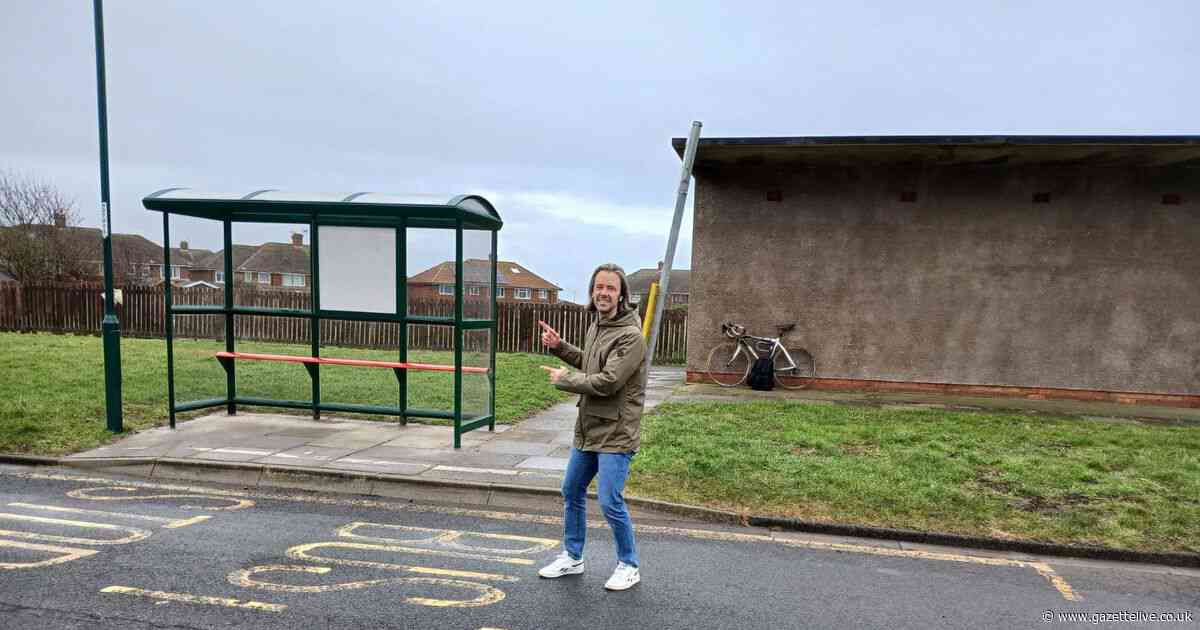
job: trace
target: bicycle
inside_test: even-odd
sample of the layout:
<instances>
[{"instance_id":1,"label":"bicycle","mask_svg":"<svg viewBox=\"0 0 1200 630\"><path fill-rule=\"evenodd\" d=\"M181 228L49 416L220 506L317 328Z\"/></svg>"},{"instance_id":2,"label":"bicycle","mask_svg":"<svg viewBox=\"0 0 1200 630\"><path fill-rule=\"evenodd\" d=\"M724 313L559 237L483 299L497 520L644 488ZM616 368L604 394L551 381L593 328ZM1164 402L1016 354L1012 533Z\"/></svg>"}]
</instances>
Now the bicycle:
<instances>
[{"instance_id":1,"label":"bicycle","mask_svg":"<svg viewBox=\"0 0 1200 630\"><path fill-rule=\"evenodd\" d=\"M764 355L769 355L775 363L775 383L786 389L800 389L806 387L815 375L815 359L805 348L786 348L781 341L782 336L795 328L795 324L779 327L779 337L774 338L753 336L746 333L743 326L730 322L725 322L720 325L723 333L732 340L720 343L710 351L706 367L709 378L719 385L726 387L736 386L745 381L755 360Z\"/></svg>"}]
</instances>

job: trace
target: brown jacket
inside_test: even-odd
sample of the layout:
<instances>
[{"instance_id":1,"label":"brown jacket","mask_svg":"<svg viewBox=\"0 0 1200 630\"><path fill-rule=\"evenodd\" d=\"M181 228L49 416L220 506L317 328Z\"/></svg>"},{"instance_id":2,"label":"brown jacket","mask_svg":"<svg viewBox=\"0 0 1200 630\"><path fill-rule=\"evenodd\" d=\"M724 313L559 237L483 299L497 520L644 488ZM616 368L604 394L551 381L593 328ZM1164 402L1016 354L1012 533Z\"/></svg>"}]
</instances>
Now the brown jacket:
<instances>
[{"instance_id":1,"label":"brown jacket","mask_svg":"<svg viewBox=\"0 0 1200 630\"><path fill-rule=\"evenodd\" d=\"M636 451L640 446L640 421L643 410L646 377L645 364L646 344L642 336L640 321L635 310L628 310L610 320L600 319L591 325L585 334L584 351L564 341L551 353L582 372L569 371L557 384L559 390L580 394L579 413L575 428L574 447L581 450L612 453Z\"/></svg>"}]
</instances>

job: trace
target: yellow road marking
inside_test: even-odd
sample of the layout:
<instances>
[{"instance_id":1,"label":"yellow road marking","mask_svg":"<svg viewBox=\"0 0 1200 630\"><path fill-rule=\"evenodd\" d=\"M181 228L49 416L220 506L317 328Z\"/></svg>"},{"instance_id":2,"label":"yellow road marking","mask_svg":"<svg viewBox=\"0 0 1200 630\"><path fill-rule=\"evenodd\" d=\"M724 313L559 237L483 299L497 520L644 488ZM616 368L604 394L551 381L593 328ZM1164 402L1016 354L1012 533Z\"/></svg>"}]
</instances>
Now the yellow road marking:
<instances>
[{"instance_id":1,"label":"yellow road marking","mask_svg":"<svg viewBox=\"0 0 1200 630\"><path fill-rule=\"evenodd\" d=\"M0 519L5 519L37 523L94 529L123 531L130 532L128 536L118 539L94 539L63 536L0 529L0 535L27 539L88 545L119 545L138 541L149 537L151 532L136 528L100 523L41 517L7 513L0 513Z\"/></svg>"},{"instance_id":2,"label":"yellow road marking","mask_svg":"<svg viewBox=\"0 0 1200 630\"><path fill-rule=\"evenodd\" d=\"M720 540L755 543L766 543L826 550L834 550L926 560L950 561L998 566L1030 568L1042 575L1066 600L1075 601L1081 599L1064 579L1057 575L1047 563L991 558L958 554L945 554L862 545L845 545L812 541L776 539L768 535L747 534L643 525L635 525L635 531L641 532L683 536L697 539ZM334 506L347 506L403 512L431 513L560 526L563 520L559 517L486 510L372 500L262 492L223 491L214 489L145 482L122 482L126 485L157 489L182 491L202 495L226 497L253 497L257 499L302 502ZM114 482L110 479L60 473L19 473L22 477L40 479L109 484ZM588 528L599 529L608 527L604 522L588 522Z\"/></svg>"},{"instance_id":3,"label":"yellow road marking","mask_svg":"<svg viewBox=\"0 0 1200 630\"><path fill-rule=\"evenodd\" d=\"M534 564L534 560L530 559L492 556L485 555L425 548L411 547L395 545L386 545L387 550L399 553L408 553L441 556L477 560L484 560L526 566ZM340 543L314 543L314 545L323 545L328 546L336 545Z\"/></svg>"},{"instance_id":4,"label":"yellow road marking","mask_svg":"<svg viewBox=\"0 0 1200 630\"><path fill-rule=\"evenodd\" d=\"M412 604L439 607L473 607L484 606L496 603L504 599L505 595L503 591L487 585L452 579L417 577L390 578L314 586L287 585L257 580L252 576L268 572L288 572L324 575L330 572L331 568L297 565L263 565L235 571L226 577L233 584L247 588L254 588L275 592L298 593L321 593L360 589L381 585L404 584L418 584L467 589L480 593L476 598L468 600L451 600L409 596L404 601Z\"/></svg>"},{"instance_id":5,"label":"yellow road marking","mask_svg":"<svg viewBox=\"0 0 1200 630\"><path fill-rule=\"evenodd\" d=\"M423 543L435 544L465 551L504 554L534 554L543 552L557 547L560 541L553 539L529 537L516 535L475 532L464 532L456 530L425 528L401 525L364 522L354 522L337 529L337 536L342 537L386 543L416 544ZM423 538L409 539L398 539L367 536L353 533L359 527L372 527L397 531L432 534ZM528 548L515 549L474 546L461 543L459 539L465 535L487 539L532 543Z\"/></svg>"},{"instance_id":6,"label":"yellow road marking","mask_svg":"<svg viewBox=\"0 0 1200 630\"><path fill-rule=\"evenodd\" d=\"M60 554L58 557L40 561L30 562L0 562L0 569L7 570L15 570L37 568L65 563L97 554L99 550L70 548L0 539L0 547L8 547L50 553Z\"/></svg>"},{"instance_id":7,"label":"yellow road marking","mask_svg":"<svg viewBox=\"0 0 1200 630\"><path fill-rule=\"evenodd\" d=\"M127 492L137 492L139 488L126 485L106 487L79 489L67 492L67 495L74 498L101 501L133 501L157 499L203 499L223 501L229 501L233 503L226 507L181 505L180 509L199 509L211 511L232 511L252 507L255 502L245 499L239 499L214 493L165 494L149 495L97 496L93 494L97 491L109 490ZM142 487L155 487L145 484L135 484Z\"/></svg>"},{"instance_id":8,"label":"yellow road marking","mask_svg":"<svg viewBox=\"0 0 1200 630\"><path fill-rule=\"evenodd\" d=\"M161 517L128 513L112 512L46 505L21 503L8 503L8 507L17 507L67 513L102 516L108 516L138 520L166 523L163 527L167 529L181 528L213 518L206 515L183 519L174 519L167 517Z\"/></svg>"},{"instance_id":9,"label":"yellow road marking","mask_svg":"<svg viewBox=\"0 0 1200 630\"><path fill-rule=\"evenodd\" d=\"M287 557L297 560L306 560L319 563L360 566L390 570L456 577L500 581L519 581L518 577L501 574L444 569L361 560L345 559L311 555L310 551L322 548L343 548L363 550L398 552L409 552L408 548L403 547L344 542L321 542L293 546L286 551Z\"/></svg>"},{"instance_id":10,"label":"yellow road marking","mask_svg":"<svg viewBox=\"0 0 1200 630\"><path fill-rule=\"evenodd\" d=\"M237 599L194 595L190 594L160 591L151 591L133 587L121 586L110 586L100 590L101 593L117 593L137 596L160 600L199 604L217 605L232 608L255 610L278 613L286 609L287 605L266 603L254 601L241 601Z\"/></svg>"}]
</instances>

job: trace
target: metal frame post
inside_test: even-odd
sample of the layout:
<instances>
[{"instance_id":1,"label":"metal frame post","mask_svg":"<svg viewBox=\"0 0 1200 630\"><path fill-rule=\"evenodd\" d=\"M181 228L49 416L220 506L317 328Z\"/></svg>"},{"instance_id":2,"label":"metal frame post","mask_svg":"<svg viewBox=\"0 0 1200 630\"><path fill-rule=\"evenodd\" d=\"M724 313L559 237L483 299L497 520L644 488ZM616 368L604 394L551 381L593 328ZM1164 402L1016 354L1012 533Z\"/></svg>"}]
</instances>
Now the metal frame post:
<instances>
[{"instance_id":1,"label":"metal frame post","mask_svg":"<svg viewBox=\"0 0 1200 630\"><path fill-rule=\"evenodd\" d=\"M462 400L462 362L463 322L463 280L464 276L463 261L463 225L461 219L457 219L456 223L455 286L454 345L454 359L455 363L454 380L454 449L461 448Z\"/></svg>"},{"instance_id":2,"label":"metal frame post","mask_svg":"<svg viewBox=\"0 0 1200 630\"><path fill-rule=\"evenodd\" d=\"M169 221L170 213L164 211L163 216L164 254L163 263L164 299L164 316L167 353L167 367L169 410L169 427L174 430L176 423L173 350L173 306L170 263L170 242Z\"/></svg>"},{"instance_id":3,"label":"metal frame post","mask_svg":"<svg viewBox=\"0 0 1200 630\"><path fill-rule=\"evenodd\" d=\"M702 123L698 121L693 121L685 151L678 189L674 215L666 253L660 274L658 294L662 297L656 302L649 340L645 366L648 373L656 353L658 336L664 304L669 298L669 281L684 208L689 189L692 170Z\"/></svg>"},{"instance_id":4,"label":"metal frame post","mask_svg":"<svg viewBox=\"0 0 1200 630\"><path fill-rule=\"evenodd\" d=\"M312 279L310 302L311 309L310 316L310 330L311 356L319 357L320 340L321 336L319 286L319 228L315 215L310 221L310 275ZM321 401L319 364L306 364L311 382L312 409L314 421L320 418L320 401Z\"/></svg>"},{"instance_id":5,"label":"metal frame post","mask_svg":"<svg viewBox=\"0 0 1200 630\"><path fill-rule=\"evenodd\" d=\"M398 361L402 363L407 362L408 348L407 332L408 328L407 318L408 312L407 289L407 221L400 227L396 228L396 304L397 314L403 318L399 323L399 356ZM400 412L399 421L401 426L407 426L407 370L397 370L399 408Z\"/></svg>"},{"instance_id":6,"label":"metal frame post","mask_svg":"<svg viewBox=\"0 0 1200 630\"><path fill-rule=\"evenodd\" d=\"M110 193L109 179L107 122L102 0L94 0L94 14L100 166L104 280L105 284L105 305L102 330L105 376L105 401L107 430L114 433L123 431L122 393L120 347L120 324L115 312L114 289L114 273L112 259ZM174 425L174 416L172 411L172 428Z\"/></svg>"},{"instance_id":7,"label":"metal frame post","mask_svg":"<svg viewBox=\"0 0 1200 630\"><path fill-rule=\"evenodd\" d=\"M224 286L225 351L234 353L235 347L235 319L232 311L233 307L233 287L235 280L233 271L232 234L232 221L228 218L223 221L223 234L224 252L223 259L225 281ZM223 361L223 366L226 370L227 382L227 413L235 416L237 409L236 400L236 361L232 360Z\"/></svg>"}]
</instances>

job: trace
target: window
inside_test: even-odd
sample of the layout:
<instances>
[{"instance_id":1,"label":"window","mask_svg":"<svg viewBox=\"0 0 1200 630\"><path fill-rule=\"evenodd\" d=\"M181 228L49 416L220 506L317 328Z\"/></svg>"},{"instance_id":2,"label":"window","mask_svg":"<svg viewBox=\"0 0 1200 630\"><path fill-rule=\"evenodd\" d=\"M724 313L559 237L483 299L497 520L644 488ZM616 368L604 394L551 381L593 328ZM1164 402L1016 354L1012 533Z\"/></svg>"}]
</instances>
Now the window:
<instances>
[{"instance_id":1,"label":"window","mask_svg":"<svg viewBox=\"0 0 1200 630\"><path fill-rule=\"evenodd\" d=\"M220 283L224 283L224 272L218 271L219 272L215 272L215 282Z\"/></svg>"},{"instance_id":2,"label":"window","mask_svg":"<svg viewBox=\"0 0 1200 630\"><path fill-rule=\"evenodd\" d=\"M244 282L247 283L252 283L253 281L253 272L244 272Z\"/></svg>"},{"instance_id":3,"label":"window","mask_svg":"<svg viewBox=\"0 0 1200 630\"><path fill-rule=\"evenodd\" d=\"M530 299L531 293L531 289L527 288L515 288L514 295L516 299Z\"/></svg>"},{"instance_id":4,"label":"window","mask_svg":"<svg viewBox=\"0 0 1200 630\"><path fill-rule=\"evenodd\" d=\"M470 286L469 289L469 295L474 296L479 296L481 293L480 287L476 286Z\"/></svg>"},{"instance_id":5,"label":"window","mask_svg":"<svg viewBox=\"0 0 1200 630\"><path fill-rule=\"evenodd\" d=\"M454 295L454 285L439 285L439 295L450 296Z\"/></svg>"},{"instance_id":6,"label":"window","mask_svg":"<svg viewBox=\"0 0 1200 630\"><path fill-rule=\"evenodd\" d=\"M497 287L496 290L496 296L500 298L504 297L505 295L505 291L504 287Z\"/></svg>"},{"instance_id":7,"label":"window","mask_svg":"<svg viewBox=\"0 0 1200 630\"><path fill-rule=\"evenodd\" d=\"M639 304L641 300L641 294L636 294L636 293L631 295L631 303L634 304Z\"/></svg>"},{"instance_id":8,"label":"window","mask_svg":"<svg viewBox=\"0 0 1200 630\"><path fill-rule=\"evenodd\" d=\"M270 272L258 272L257 277L258 283L263 284L270 284L271 276Z\"/></svg>"},{"instance_id":9,"label":"window","mask_svg":"<svg viewBox=\"0 0 1200 630\"><path fill-rule=\"evenodd\" d=\"M292 287L301 287L305 286L305 278L303 274L283 274L283 286Z\"/></svg>"},{"instance_id":10,"label":"window","mask_svg":"<svg viewBox=\"0 0 1200 630\"><path fill-rule=\"evenodd\" d=\"M171 269L171 273L172 279L180 279L182 276L182 270L180 266L172 265Z\"/></svg>"},{"instance_id":11,"label":"window","mask_svg":"<svg viewBox=\"0 0 1200 630\"><path fill-rule=\"evenodd\" d=\"M544 289L539 289L538 292L538 298L543 300L548 299L548 290Z\"/></svg>"}]
</instances>

